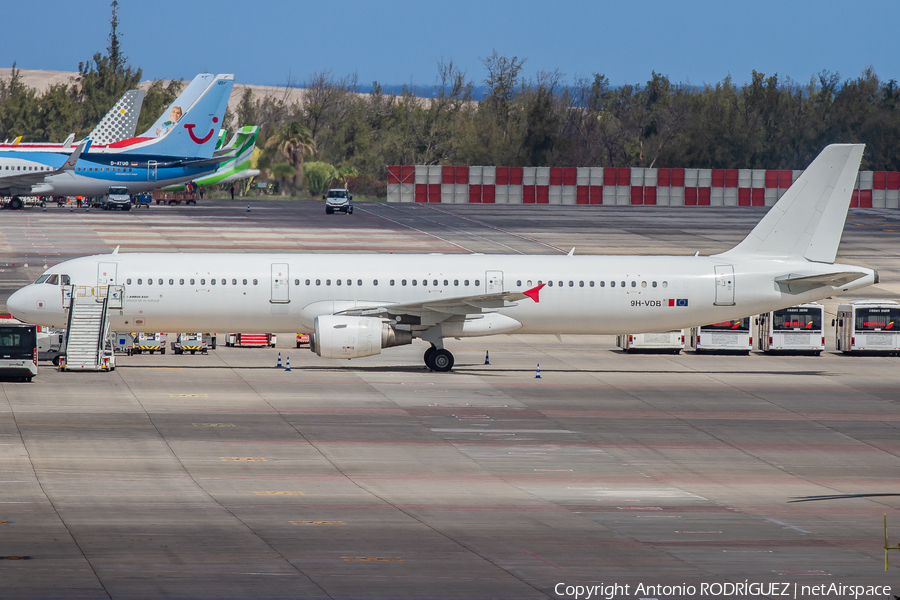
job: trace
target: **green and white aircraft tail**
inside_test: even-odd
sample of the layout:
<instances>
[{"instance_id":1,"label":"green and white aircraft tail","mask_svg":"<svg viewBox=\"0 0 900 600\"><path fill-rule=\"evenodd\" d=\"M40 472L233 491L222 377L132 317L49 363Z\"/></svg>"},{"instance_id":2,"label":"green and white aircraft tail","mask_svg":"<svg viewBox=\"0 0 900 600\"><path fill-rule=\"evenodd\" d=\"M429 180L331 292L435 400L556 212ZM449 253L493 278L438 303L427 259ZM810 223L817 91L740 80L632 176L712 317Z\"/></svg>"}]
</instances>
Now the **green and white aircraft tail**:
<instances>
[{"instance_id":1,"label":"green and white aircraft tail","mask_svg":"<svg viewBox=\"0 0 900 600\"><path fill-rule=\"evenodd\" d=\"M220 151L234 149L234 156L221 164L216 171L203 177L197 178L194 182L199 186L208 187L214 185L233 182L238 180L256 176L260 174L259 170L249 168L259 131L259 126L243 126L236 131L229 142ZM167 191L181 191L185 189L185 185L175 185L163 189Z\"/></svg>"}]
</instances>

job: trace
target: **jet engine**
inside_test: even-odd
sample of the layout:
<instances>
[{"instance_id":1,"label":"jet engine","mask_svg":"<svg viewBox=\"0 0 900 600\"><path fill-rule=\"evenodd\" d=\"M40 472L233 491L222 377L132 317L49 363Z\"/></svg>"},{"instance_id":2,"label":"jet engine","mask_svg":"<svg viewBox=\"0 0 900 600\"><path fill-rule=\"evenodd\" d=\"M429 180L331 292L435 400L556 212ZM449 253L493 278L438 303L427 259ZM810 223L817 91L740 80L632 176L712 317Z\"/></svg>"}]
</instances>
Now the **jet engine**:
<instances>
[{"instance_id":1,"label":"jet engine","mask_svg":"<svg viewBox=\"0 0 900 600\"><path fill-rule=\"evenodd\" d=\"M383 348L412 343L412 335L410 331L399 330L379 318L332 315L323 315L315 318L315 332L310 337L310 349L322 358L356 358L379 354Z\"/></svg>"}]
</instances>

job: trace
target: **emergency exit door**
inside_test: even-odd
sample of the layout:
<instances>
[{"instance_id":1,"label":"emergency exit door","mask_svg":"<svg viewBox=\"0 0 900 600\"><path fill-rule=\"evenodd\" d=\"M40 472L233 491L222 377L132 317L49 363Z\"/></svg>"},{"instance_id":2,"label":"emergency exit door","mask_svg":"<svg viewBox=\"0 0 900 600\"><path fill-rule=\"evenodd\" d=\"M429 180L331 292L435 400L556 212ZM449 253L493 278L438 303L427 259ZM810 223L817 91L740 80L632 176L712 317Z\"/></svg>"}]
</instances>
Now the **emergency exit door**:
<instances>
[{"instance_id":1,"label":"emergency exit door","mask_svg":"<svg viewBox=\"0 0 900 600\"><path fill-rule=\"evenodd\" d=\"M111 262L100 262L98 265L98 278L97 282L98 286L103 287L111 285L117 285L117 263Z\"/></svg>"},{"instance_id":2,"label":"emergency exit door","mask_svg":"<svg viewBox=\"0 0 900 600\"><path fill-rule=\"evenodd\" d=\"M503 271L486 271L485 277L486 283L486 293L490 294L503 292Z\"/></svg>"},{"instance_id":3,"label":"emergency exit door","mask_svg":"<svg viewBox=\"0 0 900 600\"><path fill-rule=\"evenodd\" d=\"M729 265L715 266L716 280L716 296L715 305L722 305L727 306L734 305L734 273L733 266Z\"/></svg>"},{"instance_id":4,"label":"emergency exit door","mask_svg":"<svg viewBox=\"0 0 900 600\"><path fill-rule=\"evenodd\" d=\"M289 272L287 263L273 263L271 266L271 303L290 303L289 292Z\"/></svg>"}]
</instances>

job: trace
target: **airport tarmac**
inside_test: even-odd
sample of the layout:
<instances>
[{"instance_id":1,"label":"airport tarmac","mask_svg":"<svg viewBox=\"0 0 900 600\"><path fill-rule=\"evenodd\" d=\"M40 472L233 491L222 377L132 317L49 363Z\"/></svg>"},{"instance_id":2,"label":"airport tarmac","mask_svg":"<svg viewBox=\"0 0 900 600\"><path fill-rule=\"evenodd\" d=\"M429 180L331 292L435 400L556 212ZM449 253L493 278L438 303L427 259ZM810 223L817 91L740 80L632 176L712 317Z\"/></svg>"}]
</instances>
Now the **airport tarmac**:
<instances>
[{"instance_id":1,"label":"airport tarmac","mask_svg":"<svg viewBox=\"0 0 900 600\"><path fill-rule=\"evenodd\" d=\"M834 353L832 333L821 357L789 356L626 355L616 350L612 336L509 336L449 341L457 363L452 373L431 373L422 366L423 343L389 349L379 356L343 362L322 360L281 333L277 349L226 348L222 343L208 355L123 356L113 373L60 373L43 363L33 384L0 382L0 598L128 598L149 597L264 598L563 598L568 585L628 584L624 598L698 598L701 584L782 582L800 599L804 585L887 585L900 594L900 552L884 572L882 515L887 513L890 542L900 541L900 357L847 357ZM723 251L741 239L764 214L764 209L410 205L358 204L354 215L325 215L320 202L254 202L211 201L198 207L159 207L127 213L57 209L0 212L0 300L56 262L121 246L121 251L448 252L539 253L693 254ZM879 269L882 283L857 297L900 297L899 212L853 210L838 259ZM637 584L697 586L698 593L636 588ZM794 499L860 494L899 494L799 502ZM290 358L292 371L275 368L278 353ZM754 598L778 596L744 593L717 597ZM827 300L829 313L845 298Z\"/></svg>"}]
</instances>

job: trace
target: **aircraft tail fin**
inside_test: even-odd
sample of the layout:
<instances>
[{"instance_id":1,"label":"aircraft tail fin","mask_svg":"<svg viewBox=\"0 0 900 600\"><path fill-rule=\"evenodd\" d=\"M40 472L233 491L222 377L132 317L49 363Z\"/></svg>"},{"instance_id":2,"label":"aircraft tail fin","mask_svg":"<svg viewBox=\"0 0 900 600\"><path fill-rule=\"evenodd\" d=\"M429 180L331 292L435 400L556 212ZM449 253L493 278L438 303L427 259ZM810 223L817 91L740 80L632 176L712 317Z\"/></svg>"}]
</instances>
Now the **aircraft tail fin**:
<instances>
[{"instance_id":1,"label":"aircraft tail fin","mask_svg":"<svg viewBox=\"0 0 900 600\"><path fill-rule=\"evenodd\" d=\"M801 257L814 262L833 263L838 249L864 148L864 144L832 144L825 148L742 242L723 254L741 256L753 255Z\"/></svg>"},{"instance_id":2,"label":"aircraft tail fin","mask_svg":"<svg viewBox=\"0 0 900 600\"><path fill-rule=\"evenodd\" d=\"M218 133L221 127L234 81L232 75L218 75L210 81L206 88L176 122L172 123L170 128L155 139L135 138L139 143L129 145L128 152L187 158L207 159L212 157L218 138Z\"/></svg>"},{"instance_id":3,"label":"aircraft tail fin","mask_svg":"<svg viewBox=\"0 0 900 600\"><path fill-rule=\"evenodd\" d=\"M96 145L106 145L133 137L135 133L142 105L146 92L142 90L130 90L121 97L87 137Z\"/></svg>"}]
</instances>

